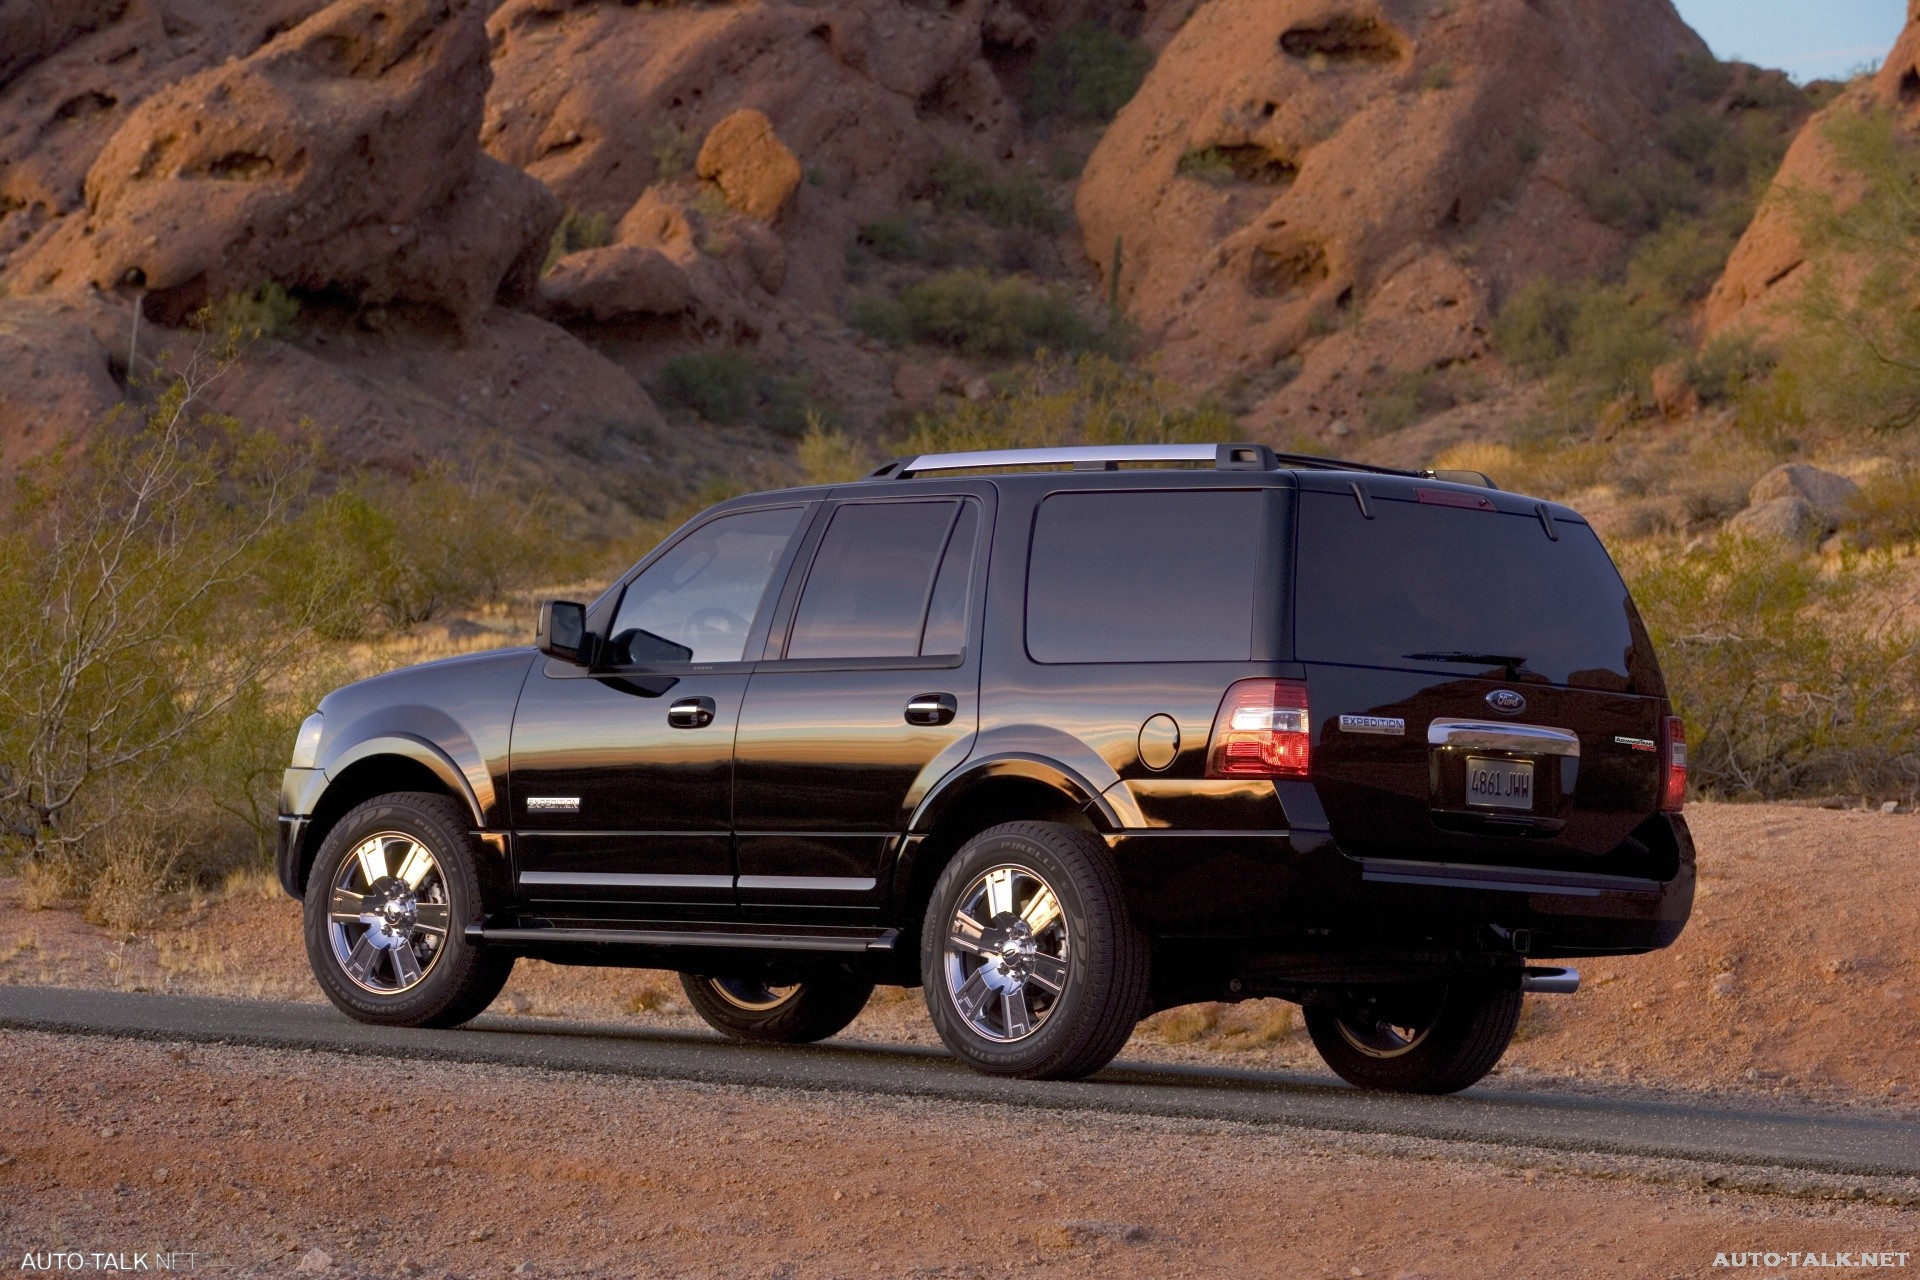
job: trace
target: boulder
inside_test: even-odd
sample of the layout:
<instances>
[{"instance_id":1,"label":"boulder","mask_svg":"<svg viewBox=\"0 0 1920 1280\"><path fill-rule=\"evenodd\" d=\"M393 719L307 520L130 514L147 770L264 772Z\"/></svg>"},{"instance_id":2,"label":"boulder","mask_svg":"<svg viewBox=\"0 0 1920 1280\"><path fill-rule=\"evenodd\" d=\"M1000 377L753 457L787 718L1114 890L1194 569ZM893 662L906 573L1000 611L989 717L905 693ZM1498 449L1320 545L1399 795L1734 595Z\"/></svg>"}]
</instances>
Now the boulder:
<instances>
[{"instance_id":1,"label":"boulder","mask_svg":"<svg viewBox=\"0 0 1920 1280\"><path fill-rule=\"evenodd\" d=\"M1683 358L1661 365L1652 372L1651 388L1656 408L1669 421L1679 421L1697 414L1701 407L1700 395L1689 374L1687 360Z\"/></svg>"},{"instance_id":2,"label":"boulder","mask_svg":"<svg viewBox=\"0 0 1920 1280\"><path fill-rule=\"evenodd\" d=\"M1596 274L1619 252L1620 234L1596 220L1577 194L1586 178L1657 159L1661 108L1683 60L1709 54L1667 0L1624 0L1601 8L1504 0L1438 6L1386 0L1214 0L1192 11L1092 153L1075 196L1086 252L1175 379L1204 385L1251 377L1303 356L1302 377L1269 393L1254 421L1282 434L1310 400L1317 424L1362 412L1368 385L1403 370L1456 363L1485 351L1485 321L1496 301L1528 278ZM1388 322L1369 335L1353 327L1393 285ZM1421 349L1417 357L1402 349L1411 333Z\"/></svg>"},{"instance_id":3,"label":"boulder","mask_svg":"<svg viewBox=\"0 0 1920 1280\"><path fill-rule=\"evenodd\" d=\"M710 130L697 156L696 171L701 178L716 182L734 210L772 223L787 205L803 176L799 161L776 135L771 122L760 110L742 109L727 115Z\"/></svg>"},{"instance_id":4,"label":"boulder","mask_svg":"<svg viewBox=\"0 0 1920 1280\"><path fill-rule=\"evenodd\" d=\"M1733 516L1726 527L1729 532L1757 539L1782 541L1802 545L1812 545L1823 531L1823 521L1807 501L1795 494L1768 499L1752 505Z\"/></svg>"},{"instance_id":5,"label":"boulder","mask_svg":"<svg viewBox=\"0 0 1920 1280\"><path fill-rule=\"evenodd\" d=\"M541 284L541 295L558 316L605 322L637 316L670 316L686 311L691 293L685 271L657 249L624 243L572 253L561 259Z\"/></svg>"},{"instance_id":6,"label":"boulder","mask_svg":"<svg viewBox=\"0 0 1920 1280\"><path fill-rule=\"evenodd\" d=\"M1848 478L1801 462L1777 466L1753 485L1749 493L1750 508L1789 498L1801 500L1822 524L1822 532L1829 532L1844 519L1853 500L1860 493L1860 486Z\"/></svg>"},{"instance_id":7,"label":"boulder","mask_svg":"<svg viewBox=\"0 0 1920 1280\"><path fill-rule=\"evenodd\" d=\"M23 462L51 451L70 436L80 436L107 417L121 401L120 387L114 379L108 353L96 337L88 315L79 307L63 299L41 298L0 298L0 470L9 470Z\"/></svg>"},{"instance_id":8,"label":"boulder","mask_svg":"<svg viewBox=\"0 0 1920 1280\"><path fill-rule=\"evenodd\" d=\"M295 290L345 294L366 303L409 302L438 306L469 327L501 292L527 294L560 209L537 181L480 153L476 142L490 72L483 0L339 0L249 55L179 81L140 104L113 136L87 173L85 219L71 218L9 270L31 288L85 283L145 290L152 318L177 324L207 302L273 281Z\"/></svg>"}]
</instances>

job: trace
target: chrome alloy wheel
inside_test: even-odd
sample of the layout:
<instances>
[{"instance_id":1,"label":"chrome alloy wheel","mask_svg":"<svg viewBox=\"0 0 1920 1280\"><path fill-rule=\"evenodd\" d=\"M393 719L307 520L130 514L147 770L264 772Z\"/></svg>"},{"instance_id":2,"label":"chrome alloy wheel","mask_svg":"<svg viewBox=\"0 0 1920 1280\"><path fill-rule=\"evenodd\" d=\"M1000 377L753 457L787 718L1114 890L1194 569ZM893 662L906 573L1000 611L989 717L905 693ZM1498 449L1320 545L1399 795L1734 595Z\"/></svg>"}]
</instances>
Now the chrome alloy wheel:
<instances>
[{"instance_id":1,"label":"chrome alloy wheel","mask_svg":"<svg viewBox=\"0 0 1920 1280\"><path fill-rule=\"evenodd\" d=\"M708 986L727 1004L747 1012L763 1013L777 1009L796 997L802 989L799 985L774 985L755 979L733 978L707 978Z\"/></svg>"},{"instance_id":2,"label":"chrome alloy wheel","mask_svg":"<svg viewBox=\"0 0 1920 1280\"><path fill-rule=\"evenodd\" d=\"M974 1032L994 1042L1009 1043L1025 1039L1039 1029L1056 1008L1069 980L1069 942L1066 922L1055 891L1032 869L1011 864L993 867L976 878L961 895L947 931L944 964L948 996L954 1008Z\"/></svg>"},{"instance_id":3,"label":"chrome alloy wheel","mask_svg":"<svg viewBox=\"0 0 1920 1280\"><path fill-rule=\"evenodd\" d=\"M389 831L367 837L343 860L329 897L328 930L333 957L345 975L358 987L378 995L393 995L408 991L423 981L445 948L451 918L445 875L432 851L412 835Z\"/></svg>"},{"instance_id":4,"label":"chrome alloy wheel","mask_svg":"<svg viewBox=\"0 0 1920 1280\"><path fill-rule=\"evenodd\" d=\"M1397 1058L1413 1050L1424 1041L1438 1022L1439 1008L1444 999L1444 994L1427 1010L1397 1009L1390 1013L1375 1008L1373 1001L1352 1001L1340 1010L1335 1023L1340 1035L1352 1048L1369 1057L1381 1059Z\"/></svg>"}]
</instances>

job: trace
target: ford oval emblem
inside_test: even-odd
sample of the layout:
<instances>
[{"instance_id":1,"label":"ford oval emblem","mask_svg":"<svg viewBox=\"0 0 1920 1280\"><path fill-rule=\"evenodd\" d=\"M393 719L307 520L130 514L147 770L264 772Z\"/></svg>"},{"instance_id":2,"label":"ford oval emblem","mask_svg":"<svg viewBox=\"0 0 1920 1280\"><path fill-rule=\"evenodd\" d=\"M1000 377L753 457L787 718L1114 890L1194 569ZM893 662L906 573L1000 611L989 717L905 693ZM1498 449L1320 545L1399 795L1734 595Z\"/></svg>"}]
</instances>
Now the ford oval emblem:
<instances>
[{"instance_id":1,"label":"ford oval emblem","mask_svg":"<svg viewBox=\"0 0 1920 1280\"><path fill-rule=\"evenodd\" d=\"M1516 714L1525 710L1527 703L1523 695L1510 689L1497 689L1486 695L1486 702L1497 711L1509 714Z\"/></svg>"}]
</instances>

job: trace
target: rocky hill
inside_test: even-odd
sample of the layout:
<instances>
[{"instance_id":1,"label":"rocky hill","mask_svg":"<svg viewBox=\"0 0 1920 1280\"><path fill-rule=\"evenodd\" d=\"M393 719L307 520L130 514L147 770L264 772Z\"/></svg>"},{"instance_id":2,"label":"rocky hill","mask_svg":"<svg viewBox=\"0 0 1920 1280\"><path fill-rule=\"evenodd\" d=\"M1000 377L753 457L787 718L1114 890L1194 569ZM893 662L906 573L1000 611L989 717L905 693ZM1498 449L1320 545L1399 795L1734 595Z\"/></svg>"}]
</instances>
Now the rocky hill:
<instances>
[{"instance_id":1,"label":"rocky hill","mask_svg":"<svg viewBox=\"0 0 1920 1280\"><path fill-rule=\"evenodd\" d=\"M898 436L916 411L996 394L991 376L1050 346L1151 361L1187 394L1224 404L1256 438L1334 442L1416 378L1449 380L1498 405L1530 395L1491 341L1495 315L1527 282L1604 276L1635 243L1643 174L1660 170L1678 127L1754 117L1790 132L1810 106L1778 73L1719 66L1665 0L751 0L728 4L576 0L13 0L0 14L0 464L12 467L99 421L228 322L263 334L210 401L263 426L313 420L345 463L403 469L486 446L603 510L660 511L715 475L746 483L790 474L794 438L812 416L872 441ZM1704 310L1716 330L1790 277L1791 233L1761 217ZM1862 94L1904 104L1919 73L1904 53ZM1818 139L1802 138L1787 168L1817 168ZM1412 405L1415 419L1456 402L1452 394Z\"/></svg>"}]
</instances>

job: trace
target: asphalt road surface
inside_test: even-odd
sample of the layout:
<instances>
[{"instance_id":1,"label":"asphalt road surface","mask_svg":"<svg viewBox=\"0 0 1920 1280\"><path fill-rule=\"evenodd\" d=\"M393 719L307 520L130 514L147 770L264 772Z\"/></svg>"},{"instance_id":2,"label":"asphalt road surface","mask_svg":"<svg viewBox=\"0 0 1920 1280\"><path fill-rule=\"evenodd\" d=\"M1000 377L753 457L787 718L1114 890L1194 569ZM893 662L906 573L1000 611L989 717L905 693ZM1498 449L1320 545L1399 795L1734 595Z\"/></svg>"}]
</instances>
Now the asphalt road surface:
<instances>
[{"instance_id":1,"label":"asphalt road surface","mask_svg":"<svg viewBox=\"0 0 1920 1280\"><path fill-rule=\"evenodd\" d=\"M1063 1083L1012 1081L978 1076L936 1050L841 1043L802 1047L742 1045L708 1037L579 1024L552 1024L484 1017L456 1031L385 1028L355 1023L329 1006L40 987L0 987L0 1027L161 1040L320 1050L395 1058L473 1062L646 1078L913 1097L1226 1121L1604 1154L1657 1157L1866 1176L1920 1176L1920 1124L1819 1112L1759 1111L1684 1099L1646 1100L1482 1087L1444 1099L1370 1094L1305 1075L1151 1065L1114 1065L1089 1082Z\"/></svg>"}]
</instances>

